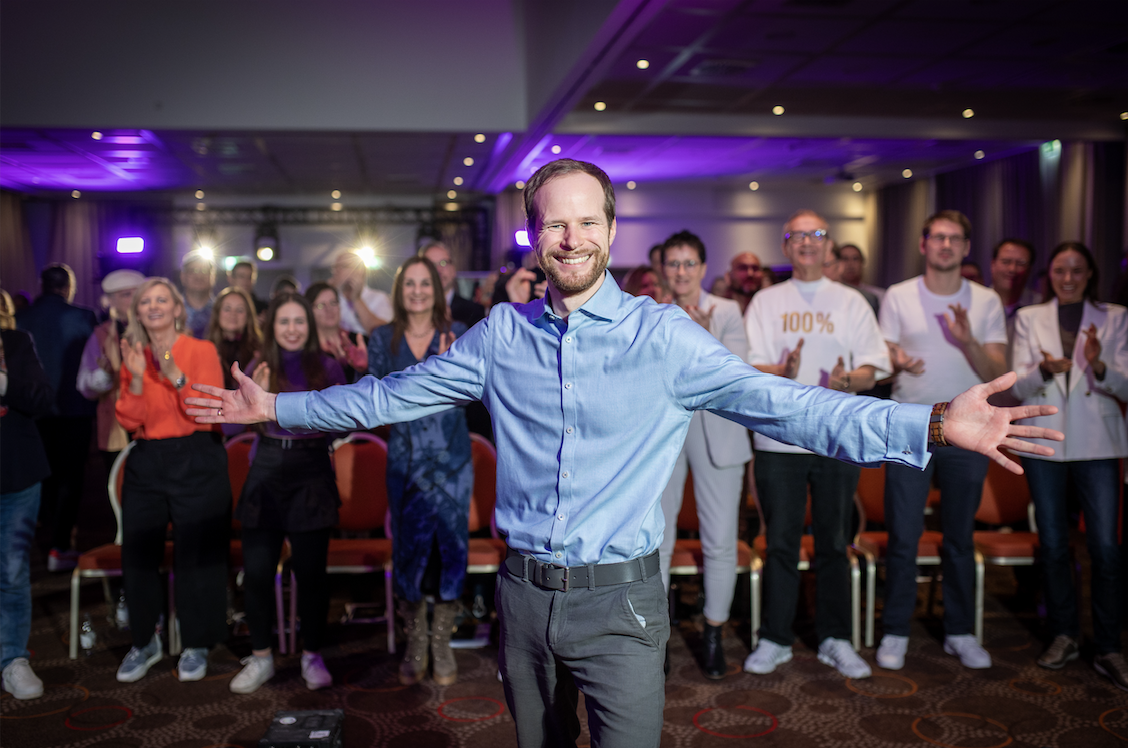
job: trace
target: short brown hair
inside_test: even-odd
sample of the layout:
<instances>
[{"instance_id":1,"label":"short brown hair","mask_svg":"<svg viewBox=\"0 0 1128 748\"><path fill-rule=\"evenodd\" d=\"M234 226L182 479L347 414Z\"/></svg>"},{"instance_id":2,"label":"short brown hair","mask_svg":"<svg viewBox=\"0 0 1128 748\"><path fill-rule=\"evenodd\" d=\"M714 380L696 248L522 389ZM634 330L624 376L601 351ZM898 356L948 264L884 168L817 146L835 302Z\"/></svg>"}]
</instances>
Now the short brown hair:
<instances>
[{"instance_id":1,"label":"short brown hair","mask_svg":"<svg viewBox=\"0 0 1128 748\"><path fill-rule=\"evenodd\" d=\"M532 228L534 199L538 191L552 179L572 173L581 172L593 177L600 183L604 193L604 212L609 226L615 219L615 195L613 185L605 172L592 163L570 159L558 159L547 164L538 169L526 184L523 195L527 227Z\"/></svg>"},{"instance_id":2,"label":"short brown hair","mask_svg":"<svg viewBox=\"0 0 1128 748\"><path fill-rule=\"evenodd\" d=\"M972 232L972 227L969 219L960 211L948 209L939 211L926 219L923 225L922 232L922 237L928 237L930 233L931 225L938 220L946 220L960 225L965 239L969 239Z\"/></svg>"}]
</instances>

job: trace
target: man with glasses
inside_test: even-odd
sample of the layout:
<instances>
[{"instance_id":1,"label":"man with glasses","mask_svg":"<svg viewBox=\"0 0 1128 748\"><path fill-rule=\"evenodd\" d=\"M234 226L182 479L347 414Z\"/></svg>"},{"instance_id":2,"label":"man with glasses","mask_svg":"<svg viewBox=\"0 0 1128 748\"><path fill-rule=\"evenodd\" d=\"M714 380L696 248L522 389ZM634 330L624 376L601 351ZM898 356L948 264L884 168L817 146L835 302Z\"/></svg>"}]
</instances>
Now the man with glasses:
<instances>
[{"instance_id":1,"label":"man with glasses","mask_svg":"<svg viewBox=\"0 0 1128 748\"><path fill-rule=\"evenodd\" d=\"M737 255L732 259L729 272L729 297L738 303L742 315L745 313L752 298L761 288L763 283L763 266L759 257L751 252L744 252Z\"/></svg>"},{"instance_id":2,"label":"man with glasses","mask_svg":"<svg viewBox=\"0 0 1128 748\"><path fill-rule=\"evenodd\" d=\"M1006 373L1007 334L1002 304L997 293L961 277L961 263L970 251L971 224L960 211L943 210L925 221L919 249L925 260L924 274L890 287L881 308L880 323L897 374L891 399L903 403L933 403ZM933 449L933 459L924 470L902 470L891 464L886 467L885 512L889 541L883 621L884 635L876 656L879 667L899 670L904 664L910 626L917 599L917 551L930 484L934 473L941 492L942 563L945 637L944 651L957 656L966 668L989 668L992 660L973 634L974 604L974 520L989 462L983 455L951 445Z\"/></svg>"},{"instance_id":3,"label":"man with glasses","mask_svg":"<svg viewBox=\"0 0 1128 748\"><path fill-rule=\"evenodd\" d=\"M485 307L461 296L456 292L457 270L450 251L442 242L433 240L421 247L418 254L434 263L438 272L452 320L461 322L469 328L485 317Z\"/></svg>"},{"instance_id":4,"label":"man with glasses","mask_svg":"<svg viewBox=\"0 0 1128 748\"><path fill-rule=\"evenodd\" d=\"M872 670L851 647L851 609L847 528L861 468L755 432L755 478L767 535L767 556L763 584L772 604L766 606L759 647L745 660L744 670L756 674L766 674L792 659L793 625L800 588L798 561L809 494L813 527L817 595L815 621L819 660L851 678L869 677ZM871 307L860 293L823 275L829 241L827 221L813 211L801 210L784 225L782 251L793 267L792 279L760 291L753 299L744 321L751 350L748 362L765 372L797 381L851 394L872 388L876 378L891 371L888 353Z\"/></svg>"},{"instance_id":5,"label":"man with glasses","mask_svg":"<svg viewBox=\"0 0 1128 748\"><path fill-rule=\"evenodd\" d=\"M664 586L669 589L670 562L677 534L677 519L681 508L687 471L692 469L704 563L705 624L701 667L707 678L722 679L727 670L723 649L723 626L728 619L735 591L739 508L744 478L744 466L752 457L746 428L707 411L696 411L690 421L688 432L661 500L666 530L659 550ZM748 344L738 303L706 293L701 285L706 273L706 249L700 238L686 230L669 237L662 246L662 266L667 284L673 293L675 303L741 360L747 359Z\"/></svg>"}]
</instances>

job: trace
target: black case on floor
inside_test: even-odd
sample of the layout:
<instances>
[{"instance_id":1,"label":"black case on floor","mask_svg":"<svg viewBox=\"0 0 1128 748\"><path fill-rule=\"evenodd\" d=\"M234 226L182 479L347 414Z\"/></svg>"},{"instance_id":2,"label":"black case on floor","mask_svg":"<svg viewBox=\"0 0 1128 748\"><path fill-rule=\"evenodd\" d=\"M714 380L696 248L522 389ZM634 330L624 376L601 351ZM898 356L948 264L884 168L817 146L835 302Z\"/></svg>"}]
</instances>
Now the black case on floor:
<instances>
[{"instance_id":1,"label":"black case on floor","mask_svg":"<svg viewBox=\"0 0 1128 748\"><path fill-rule=\"evenodd\" d=\"M266 733L259 741L259 748L341 748L343 744L343 731L344 711L339 709L331 710L283 711L276 712Z\"/></svg>"}]
</instances>

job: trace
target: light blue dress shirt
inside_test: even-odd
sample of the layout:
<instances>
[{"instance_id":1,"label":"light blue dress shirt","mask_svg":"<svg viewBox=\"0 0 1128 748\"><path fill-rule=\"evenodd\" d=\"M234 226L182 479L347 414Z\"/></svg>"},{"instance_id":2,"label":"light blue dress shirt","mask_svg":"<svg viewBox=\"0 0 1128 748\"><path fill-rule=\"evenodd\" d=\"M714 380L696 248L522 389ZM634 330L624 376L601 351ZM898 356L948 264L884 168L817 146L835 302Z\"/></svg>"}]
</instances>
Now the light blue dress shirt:
<instances>
[{"instance_id":1,"label":"light blue dress shirt","mask_svg":"<svg viewBox=\"0 0 1128 748\"><path fill-rule=\"evenodd\" d=\"M659 502L695 410L706 409L774 438L853 463L869 466L886 460L922 468L928 463L927 428L931 407L853 396L764 374L732 354L681 309L622 293L608 272L596 294L564 321L542 299L523 305L501 304L451 346L448 352L380 380L368 376L355 384L309 393L280 393L276 402L277 420L283 427L342 432L407 421L480 398L492 415L498 454L496 522L511 547L546 562L567 566L618 562L646 555L659 547L664 523Z\"/></svg>"}]
</instances>

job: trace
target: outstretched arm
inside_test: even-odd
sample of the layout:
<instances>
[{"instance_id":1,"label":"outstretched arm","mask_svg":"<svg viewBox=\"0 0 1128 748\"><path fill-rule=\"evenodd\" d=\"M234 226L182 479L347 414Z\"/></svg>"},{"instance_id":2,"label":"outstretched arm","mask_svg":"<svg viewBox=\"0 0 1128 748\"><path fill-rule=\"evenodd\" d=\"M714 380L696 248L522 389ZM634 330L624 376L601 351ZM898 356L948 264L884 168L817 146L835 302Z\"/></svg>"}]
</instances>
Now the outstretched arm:
<instances>
[{"instance_id":1,"label":"outstretched arm","mask_svg":"<svg viewBox=\"0 0 1128 748\"><path fill-rule=\"evenodd\" d=\"M233 363L231 371L238 386L237 390L227 390L219 387L195 383L192 388L210 397L187 397L185 401L190 407L185 411L199 423L221 423L252 424L276 420L275 402L278 395L266 391L240 370L237 363Z\"/></svg>"},{"instance_id":2,"label":"outstretched arm","mask_svg":"<svg viewBox=\"0 0 1128 748\"><path fill-rule=\"evenodd\" d=\"M983 454L1017 475L1023 473L1022 466L999 451L1002 447L1012 451L1044 456L1053 455L1053 448L1031 443L1023 439L1033 438L1063 441L1064 435L1060 432L1041 427L1013 424L1018 420L1054 414L1058 408L1048 405L1034 405L1002 408L989 405L987 401L989 396L1007 389L1015 383L1017 376L1013 371L991 381L972 387L951 401L943 420L943 438L949 444Z\"/></svg>"}]
</instances>

